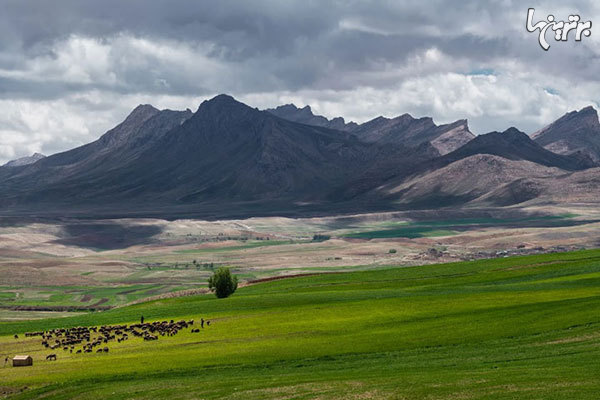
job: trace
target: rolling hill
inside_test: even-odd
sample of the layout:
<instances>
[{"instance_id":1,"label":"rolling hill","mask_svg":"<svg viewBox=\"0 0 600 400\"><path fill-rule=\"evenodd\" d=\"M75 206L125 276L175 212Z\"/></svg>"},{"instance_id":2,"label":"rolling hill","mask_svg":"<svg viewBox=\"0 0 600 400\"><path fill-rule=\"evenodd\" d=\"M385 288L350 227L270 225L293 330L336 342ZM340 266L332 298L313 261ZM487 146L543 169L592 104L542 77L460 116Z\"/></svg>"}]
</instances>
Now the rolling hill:
<instances>
[{"instance_id":1,"label":"rolling hill","mask_svg":"<svg viewBox=\"0 0 600 400\"><path fill-rule=\"evenodd\" d=\"M487 199L497 203L493 205L504 205L517 204L532 198L528 191L518 191L508 202L505 195L488 196L490 192L494 192L500 187L525 179L546 178L555 179L566 174L566 171L553 167L546 167L529 161L519 160L510 160L499 156L487 154L475 154L459 160L439 169L412 177L398 184L389 184L382 188L388 195L397 198L399 203L409 205L414 208L444 207L469 203L487 195Z\"/></svg>"},{"instance_id":2,"label":"rolling hill","mask_svg":"<svg viewBox=\"0 0 600 400\"><path fill-rule=\"evenodd\" d=\"M15 399L44 398L126 399L183 398L222 399L280 399L285 398L356 399L384 398L487 399L596 399L600 386L598 371L600 347L600 255L598 250L414 267L389 268L372 271L320 275L277 280L241 288L226 300L204 295L160 300L72 317L0 323L0 354L30 354L35 360L32 368L0 368L0 395ZM147 321L194 320L197 333L185 328L175 336L165 335L152 342L133 336L122 342L111 340L103 344L110 352L82 354L43 349L40 337L24 337L24 332L75 327L138 323L142 314ZM49 353L57 353L56 362L44 359ZM211 321L210 326L199 327L200 318Z\"/></svg>"}]
</instances>

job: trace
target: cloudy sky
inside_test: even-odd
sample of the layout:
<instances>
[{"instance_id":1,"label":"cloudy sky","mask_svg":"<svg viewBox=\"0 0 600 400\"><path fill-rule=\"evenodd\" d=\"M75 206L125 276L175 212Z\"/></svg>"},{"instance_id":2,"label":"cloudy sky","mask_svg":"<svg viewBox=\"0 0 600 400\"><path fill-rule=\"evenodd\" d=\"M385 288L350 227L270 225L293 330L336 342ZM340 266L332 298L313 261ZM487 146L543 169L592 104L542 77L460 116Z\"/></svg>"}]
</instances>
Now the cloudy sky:
<instances>
[{"instance_id":1,"label":"cloudy sky","mask_svg":"<svg viewBox=\"0 0 600 400\"><path fill-rule=\"evenodd\" d=\"M478 134L515 126L530 133L568 111L600 103L600 3L592 1L543 1L543 5L510 0L466 1L312 1L308 0L232 1L58 0L48 1L0 0L0 163L35 152L50 154L90 142L122 120L139 103L150 103L160 108L196 109L202 100L225 92L253 106L264 108L292 102L299 106L309 104L320 114L362 122L379 115L394 116L407 112L415 116L432 116L438 124L467 117L472 130ZM575 13L593 22L592 35L582 41L556 42L549 33L550 50L544 53L537 42L537 35L525 31L527 7L536 7L536 22L551 13L560 21Z\"/></svg>"}]
</instances>

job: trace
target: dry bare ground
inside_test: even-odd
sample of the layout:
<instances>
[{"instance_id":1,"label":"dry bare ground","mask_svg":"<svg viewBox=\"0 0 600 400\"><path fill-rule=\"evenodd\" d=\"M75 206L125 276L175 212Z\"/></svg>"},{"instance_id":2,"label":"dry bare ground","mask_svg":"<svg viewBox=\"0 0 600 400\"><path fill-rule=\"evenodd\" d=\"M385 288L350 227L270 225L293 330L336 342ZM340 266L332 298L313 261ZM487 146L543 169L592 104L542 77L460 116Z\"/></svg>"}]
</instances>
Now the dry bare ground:
<instances>
[{"instance_id":1,"label":"dry bare ground","mask_svg":"<svg viewBox=\"0 0 600 400\"><path fill-rule=\"evenodd\" d=\"M536 252L557 251L582 247L591 248L600 246L600 210L594 206L577 204L564 207L533 206L528 208L468 209L453 211L432 211L384 213L301 219L276 217L220 221L139 219L45 222L0 223L0 309L23 304L88 307L95 305L114 306L136 302L144 298L161 298L206 290L206 280L215 266L232 266L243 282L277 276L355 269L368 269L394 265L417 265ZM370 239L346 236L358 232L382 231L423 222L449 221L442 230L416 237L386 237ZM529 218L544 218L552 215L569 215L563 220L552 220L526 224L519 223ZM329 236L330 240L312 241L314 234Z\"/></svg>"}]
</instances>

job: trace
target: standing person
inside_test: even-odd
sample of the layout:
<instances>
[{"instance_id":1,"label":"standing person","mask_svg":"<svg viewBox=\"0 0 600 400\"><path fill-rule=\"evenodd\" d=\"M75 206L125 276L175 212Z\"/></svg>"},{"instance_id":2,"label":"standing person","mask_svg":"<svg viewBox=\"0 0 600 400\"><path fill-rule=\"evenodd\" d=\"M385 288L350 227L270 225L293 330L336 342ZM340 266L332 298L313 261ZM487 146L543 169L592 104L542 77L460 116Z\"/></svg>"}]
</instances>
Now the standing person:
<instances>
[{"instance_id":1,"label":"standing person","mask_svg":"<svg viewBox=\"0 0 600 400\"><path fill-rule=\"evenodd\" d=\"M141 324L145 323L144 322L144 318L142 314L141 319Z\"/></svg>"},{"instance_id":2,"label":"standing person","mask_svg":"<svg viewBox=\"0 0 600 400\"><path fill-rule=\"evenodd\" d=\"M204 320L205 319L201 318L201 328L205 327L204 326Z\"/></svg>"}]
</instances>

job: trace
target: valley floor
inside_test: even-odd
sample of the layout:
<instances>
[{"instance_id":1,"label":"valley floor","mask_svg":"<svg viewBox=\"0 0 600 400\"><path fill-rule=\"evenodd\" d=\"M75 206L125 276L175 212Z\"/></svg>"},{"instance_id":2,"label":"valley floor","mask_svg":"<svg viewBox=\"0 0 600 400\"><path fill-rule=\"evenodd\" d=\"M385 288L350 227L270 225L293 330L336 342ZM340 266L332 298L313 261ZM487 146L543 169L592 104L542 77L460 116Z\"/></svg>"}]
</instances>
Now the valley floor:
<instances>
[{"instance_id":1,"label":"valley floor","mask_svg":"<svg viewBox=\"0 0 600 400\"><path fill-rule=\"evenodd\" d=\"M111 220L23 220L0 217L0 321L48 317L53 311L57 317L94 310L104 310L151 299L205 292L207 277L219 266L231 267L244 283L271 277L312 273L371 270L393 266L406 266L593 248L600 247L600 212L597 206L574 205L561 207L546 207L448 210L384 213L314 218L286 218L272 217L222 221L135 219Z\"/></svg>"},{"instance_id":2,"label":"valley floor","mask_svg":"<svg viewBox=\"0 0 600 400\"><path fill-rule=\"evenodd\" d=\"M0 355L31 354L34 359L33 367L0 368L0 395L9 398L153 399L160 398L183 399L486 399L596 399L600 390L600 250L538 255L302 277L272 281L241 288L228 300L202 295L161 300L71 317L0 323ZM196 334L186 330L173 337L162 337L153 343L134 338L122 343L110 343L110 353L72 354L57 349L58 361L44 361L48 352L40 344L40 338L24 338L23 332L65 327L136 322L142 314L148 320L207 318L213 323Z\"/></svg>"}]
</instances>

